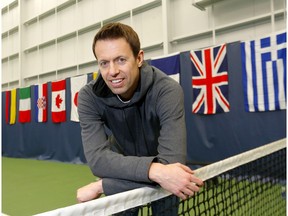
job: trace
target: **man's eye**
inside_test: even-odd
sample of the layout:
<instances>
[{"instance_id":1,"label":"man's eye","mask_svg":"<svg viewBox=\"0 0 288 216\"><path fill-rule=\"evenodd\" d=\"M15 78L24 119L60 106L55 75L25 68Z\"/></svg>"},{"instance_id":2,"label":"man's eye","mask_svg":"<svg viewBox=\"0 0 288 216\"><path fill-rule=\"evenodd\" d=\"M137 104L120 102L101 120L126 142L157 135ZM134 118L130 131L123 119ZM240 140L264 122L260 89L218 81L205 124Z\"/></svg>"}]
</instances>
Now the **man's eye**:
<instances>
[{"instance_id":1,"label":"man's eye","mask_svg":"<svg viewBox=\"0 0 288 216\"><path fill-rule=\"evenodd\" d=\"M99 63L100 67L104 68L108 66L108 62L104 61L102 61Z\"/></svg>"},{"instance_id":2,"label":"man's eye","mask_svg":"<svg viewBox=\"0 0 288 216\"><path fill-rule=\"evenodd\" d=\"M120 64L124 64L126 61L126 59L124 58L118 58L118 63Z\"/></svg>"}]
</instances>

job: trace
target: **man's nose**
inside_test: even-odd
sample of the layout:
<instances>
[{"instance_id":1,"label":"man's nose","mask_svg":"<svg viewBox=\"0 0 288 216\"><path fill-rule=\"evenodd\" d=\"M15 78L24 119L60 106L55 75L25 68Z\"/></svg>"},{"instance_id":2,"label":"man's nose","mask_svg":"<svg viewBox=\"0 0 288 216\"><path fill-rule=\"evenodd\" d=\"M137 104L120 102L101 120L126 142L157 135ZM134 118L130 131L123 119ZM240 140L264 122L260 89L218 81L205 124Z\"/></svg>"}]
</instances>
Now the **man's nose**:
<instances>
[{"instance_id":1,"label":"man's nose","mask_svg":"<svg viewBox=\"0 0 288 216\"><path fill-rule=\"evenodd\" d=\"M109 74L112 76L114 76L118 74L119 73L119 69L117 65L117 63L116 65L113 61L112 63L111 61L109 69Z\"/></svg>"}]
</instances>

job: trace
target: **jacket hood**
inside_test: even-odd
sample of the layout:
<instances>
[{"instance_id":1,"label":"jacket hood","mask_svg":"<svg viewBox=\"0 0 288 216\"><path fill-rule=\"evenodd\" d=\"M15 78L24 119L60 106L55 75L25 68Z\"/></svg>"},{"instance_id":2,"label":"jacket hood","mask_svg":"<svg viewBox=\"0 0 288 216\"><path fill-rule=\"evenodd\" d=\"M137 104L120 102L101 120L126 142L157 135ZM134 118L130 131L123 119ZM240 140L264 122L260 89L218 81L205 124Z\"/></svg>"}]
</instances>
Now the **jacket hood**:
<instances>
[{"instance_id":1,"label":"jacket hood","mask_svg":"<svg viewBox=\"0 0 288 216\"><path fill-rule=\"evenodd\" d=\"M94 94L98 97L98 99L103 101L103 103L109 106L116 107L125 107L130 106L142 100L153 83L154 78L153 80L154 68L148 64L144 64L140 69L140 77L138 85L129 103L124 103L120 101L117 97L109 88L106 84L100 72L98 76L98 77L93 86L93 90Z\"/></svg>"}]
</instances>

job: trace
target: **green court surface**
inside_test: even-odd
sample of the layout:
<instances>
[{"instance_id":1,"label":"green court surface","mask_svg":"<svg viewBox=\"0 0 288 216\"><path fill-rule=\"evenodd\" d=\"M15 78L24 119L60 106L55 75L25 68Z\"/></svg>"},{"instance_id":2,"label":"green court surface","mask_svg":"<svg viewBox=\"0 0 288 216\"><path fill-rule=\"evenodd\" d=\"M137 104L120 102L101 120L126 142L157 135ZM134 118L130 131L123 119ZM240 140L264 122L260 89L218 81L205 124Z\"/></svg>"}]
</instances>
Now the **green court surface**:
<instances>
[{"instance_id":1,"label":"green court surface","mask_svg":"<svg viewBox=\"0 0 288 216\"><path fill-rule=\"evenodd\" d=\"M76 204L76 192L78 188L96 180L87 165L80 165L36 160L7 158L2 157L2 212L11 216L23 216L32 215ZM247 179L243 175L241 179L226 176L215 178L205 182L205 187L200 190L197 194L181 204L179 208L180 215L189 215L193 216L204 215L229 215L242 216L251 215L256 216L269 215L277 215L282 216L286 215L286 187L285 185L267 177L259 180ZM145 206L142 215L146 216L148 210Z\"/></svg>"},{"instance_id":2,"label":"green court surface","mask_svg":"<svg viewBox=\"0 0 288 216\"><path fill-rule=\"evenodd\" d=\"M91 182L95 181L95 179L87 165L81 165L64 163L29 159L19 159L2 157L2 213L12 216L26 216L44 212L71 205L76 204L76 193L77 189Z\"/></svg>"}]
</instances>

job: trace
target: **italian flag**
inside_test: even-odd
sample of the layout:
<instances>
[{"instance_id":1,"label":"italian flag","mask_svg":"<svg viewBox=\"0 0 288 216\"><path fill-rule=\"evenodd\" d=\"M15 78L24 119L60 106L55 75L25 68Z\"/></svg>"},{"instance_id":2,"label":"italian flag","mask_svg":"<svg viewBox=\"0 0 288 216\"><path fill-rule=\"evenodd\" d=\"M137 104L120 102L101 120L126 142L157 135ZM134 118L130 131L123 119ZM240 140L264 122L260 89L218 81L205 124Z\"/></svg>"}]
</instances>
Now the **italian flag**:
<instances>
[{"instance_id":1,"label":"italian flag","mask_svg":"<svg viewBox=\"0 0 288 216\"><path fill-rule=\"evenodd\" d=\"M30 87L26 87L24 88L20 88L19 91L19 122L21 123L30 122L31 120L31 92Z\"/></svg>"}]
</instances>

